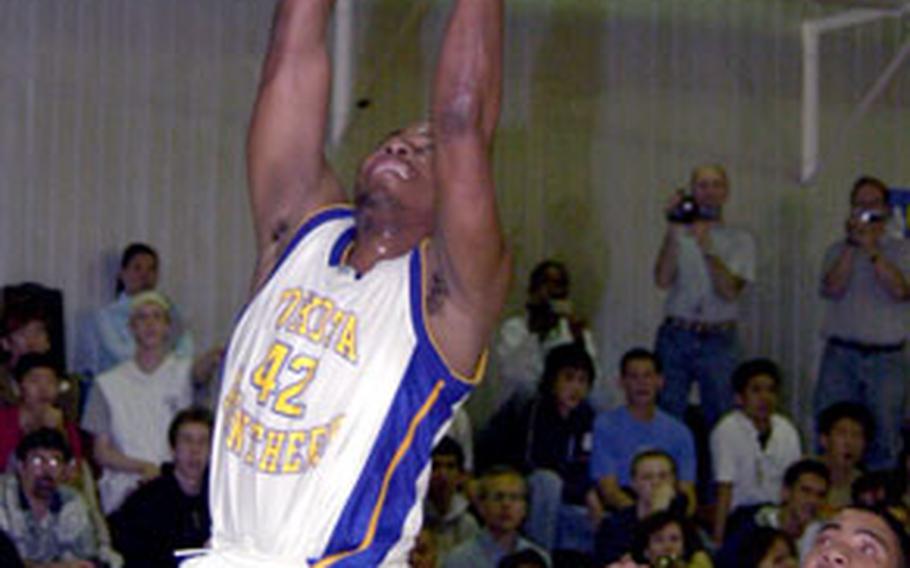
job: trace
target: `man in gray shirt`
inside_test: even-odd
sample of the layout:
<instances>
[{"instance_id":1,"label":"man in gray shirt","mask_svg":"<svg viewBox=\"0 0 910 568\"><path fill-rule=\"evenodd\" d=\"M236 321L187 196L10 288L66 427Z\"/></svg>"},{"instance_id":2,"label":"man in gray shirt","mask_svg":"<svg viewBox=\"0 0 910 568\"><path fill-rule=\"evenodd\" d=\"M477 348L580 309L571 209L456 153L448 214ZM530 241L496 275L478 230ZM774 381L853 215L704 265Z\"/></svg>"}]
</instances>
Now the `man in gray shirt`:
<instances>
[{"instance_id":1,"label":"man in gray shirt","mask_svg":"<svg viewBox=\"0 0 910 568\"><path fill-rule=\"evenodd\" d=\"M824 259L820 289L827 306L822 332L826 341L814 398L815 415L832 404L846 400L865 404L875 417L876 435L872 437L868 460L872 468L891 467L900 443L900 433L906 393L907 363L903 352L910 285L906 277L910 272L910 242L888 236L886 230L889 194L887 186L880 180L870 177L861 177L854 183L850 198L851 210L846 223L846 237L829 246Z\"/></svg>"},{"instance_id":2,"label":"man in gray shirt","mask_svg":"<svg viewBox=\"0 0 910 568\"><path fill-rule=\"evenodd\" d=\"M690 185L691 196L685 197L681 192L672 199L668 208L668 228L653 271L657 287L668 291L664 310L665 319L659 330L655 350L664 370L665 384L659 403L664 410L682 420L687 404L689 391L693 380L699 381L702 411L709 428L732 406L730 376L740 361L741 350L737 332L738 301L746 287L755 277L755 241L747 231L724 224L721 211L729 196L729 181L723 166L702 164L692 171ZM685 205L696 206L696 213L687 216Z\"/></svg>"}]
</instances>

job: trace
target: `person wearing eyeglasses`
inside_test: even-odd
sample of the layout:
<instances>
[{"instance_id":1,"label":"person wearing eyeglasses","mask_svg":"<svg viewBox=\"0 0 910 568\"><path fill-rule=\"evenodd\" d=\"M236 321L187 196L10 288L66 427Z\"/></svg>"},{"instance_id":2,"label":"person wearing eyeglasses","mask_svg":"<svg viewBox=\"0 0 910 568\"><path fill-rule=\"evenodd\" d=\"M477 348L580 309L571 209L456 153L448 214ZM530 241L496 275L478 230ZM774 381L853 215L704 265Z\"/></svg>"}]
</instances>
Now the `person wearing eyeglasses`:
<instances>
[{"instance_id":1,"label":"person wearing eyeglasses","mask_svg":"<svg viewBox=\"0 0 910 568\"><path fill-rule=\"evenodd\" d=\"M829 246L824 257L820 291L827 307L821 334L826 338L813 402L816 416L833 404L844 401L856 402L867 406L874 416L876 433L868 452L868 464L875 469L891 468L901 444L900 433L907 391L908 365L904 350L910 290L910 242L888 235L886 226L890 216L888 186L878 179L864 175L855 181L850 196L850 210L845 225L845 235Z\"/></svg>"},{"instance_id":2,"label":"person wearing eyeglasses","mask_svg":"<svg viewBox=\"0 0 910 568\"><path fill-rule=\"evenodd\" d=\"M547 566L551 566L549 554L536 544L522 537L520 530L527 513L527 484L521 473L507 466L493 466L482 475L478 481L478 510L484 522L484 528L476 536L456 547L444 558L442 564L442 568L496 568L501 559L513 553L528 549L534 550L544 558Z\"/></svg>"},{"instance_id":3,"label":"person wearing eyeglasses","mask_svg":"<svg viewBox=\"0 0 910 568\"><path fill-rule=\"evenodd\" d=\"M97 560L98 541L86 504L79 493L61 483L72 461L72 454L63 434L58 429L42 428L25 435L17 447L15 473L0 477L0 529L10 537L27 566L34 568L99 568L104 565Z\"/></svg>"},{"instance_id":4,"label":"person wearing eyeglasses","mask_svg":"<svg viewBox=\"0 0 910 568\"><path fill-rule=\"evenodd\" d=\"M661 394L660 407L681 420L687 408L692 381L698 380L701 399L701 408L707 427L713 426L724 412L733 406L729 378L741 359L741 349L737 329L739 301L747 287L755 278L756 248L753 236L743 229L726 225L722 211L729 197L730 183L725 169L719 165L699 165L692 172L688 189L677 192L669 201L666 211L668 221L664 239L655 264L654 275L656 285L667 292L663 322L659 328L655 350L665 370L665 386Z\"/></svg>"}]
</instances>

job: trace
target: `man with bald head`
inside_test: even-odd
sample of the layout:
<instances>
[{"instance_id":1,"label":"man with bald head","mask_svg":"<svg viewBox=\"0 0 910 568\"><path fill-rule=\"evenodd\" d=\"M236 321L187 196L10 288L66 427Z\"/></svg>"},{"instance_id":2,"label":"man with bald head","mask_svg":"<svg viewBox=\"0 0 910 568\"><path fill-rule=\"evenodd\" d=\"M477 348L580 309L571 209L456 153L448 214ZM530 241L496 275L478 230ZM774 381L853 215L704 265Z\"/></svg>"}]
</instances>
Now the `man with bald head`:
<instances>
[{"instance_id":1,"label":"man with bald head","mask_svg":"<svg viewBox=\"0 0 910 568\"><path fill-rule=\"evenodd\" d=\"M655 350L665 370L665 386L661 394L660 407L681 420L687 407L689 392L693 381L698 380L702 412L709 428L732 406L733 398L729 377L740 362L741 351L737 329L739 300L747 286L755 277L756 250L754 240L747 231L724 224L723 208L729 198L730 184L726 171L721 165L699 165L692 171L688 190L673 195L667 207L667 229L654 269L655 284L668 292L664 308L665 318L658 332Z\"/></svg>"},{"instance_id":2,"label":"man with bald head","mask_svg":"<svg viewBox=\"0 0 910 568\"><path fill-rule=\"evenodd\" d=\"M258 256L251 299L237 323L225 358L224 383L214 441L211 486L213 527L212 550L191 565L208 567L359 566L404 566L421 524L421 502L429 478L430 450L483 372L485 349L507 290L509 262L496 211L490 150L500 109L503 0L457 0L453 5L435 77L429 120L392 133L365 158L356 174L352 209L323 153L331 72L325 38L334 0L282 0L278 5L248 137L248 174Z\"/></svg>"}]
</instances>

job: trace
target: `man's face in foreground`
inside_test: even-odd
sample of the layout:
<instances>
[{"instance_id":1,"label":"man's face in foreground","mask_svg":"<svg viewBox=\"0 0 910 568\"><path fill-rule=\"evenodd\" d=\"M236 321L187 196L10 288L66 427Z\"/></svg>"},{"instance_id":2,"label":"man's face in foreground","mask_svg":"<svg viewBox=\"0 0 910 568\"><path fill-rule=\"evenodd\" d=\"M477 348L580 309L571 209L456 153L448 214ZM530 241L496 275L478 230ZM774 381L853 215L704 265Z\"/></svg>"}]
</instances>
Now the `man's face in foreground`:
<instances>
[{"instance_id":1,"label":"man's face in foreground","mask_svg":"<svg viewBox=\"0 0 910 568\"><path fill-rule=\"evenodd\" d=\"M820 531L811 550L803 563L803 568L902 568L903 560L898 538L884 520L871 512L855 509L846 509L840 513Z\"/></svg>"}]
</instances>

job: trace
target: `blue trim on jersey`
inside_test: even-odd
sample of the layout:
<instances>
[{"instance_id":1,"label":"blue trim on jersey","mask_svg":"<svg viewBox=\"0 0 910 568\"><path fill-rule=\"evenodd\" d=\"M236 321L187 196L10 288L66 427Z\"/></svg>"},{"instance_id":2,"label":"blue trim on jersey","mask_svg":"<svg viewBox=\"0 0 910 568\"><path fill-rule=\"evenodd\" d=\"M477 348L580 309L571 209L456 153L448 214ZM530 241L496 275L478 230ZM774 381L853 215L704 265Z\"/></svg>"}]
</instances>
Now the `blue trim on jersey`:
<instances>
[{"instance_id":1,"label":"blue trim on jersey","mask_svg":"<svg viewBox=\"0 0 910 568\"><path fill-rule=\"evenodd\" d=\"M305 237L319 226L329 221L349 217L353 217L353 210L348 206L339 205L330 207L319 212L311 217L301 226L285 248L263 285L264 287L300 242Z\"/></svg>"},{"instance_id":2,"label":"blue trim on jersey","mask_svg":"<svg viewBox=\"0 0 910 568\"><path fill-rule=\"evenodd\" d=\"M329 260L329 265L335 267L340 265L344 255L345 251L353 241L356 235L356 227L351 227L342 233L333 246L330 253Z\"/></svg>"},{"instance_id":3,"label":"blue trim on jersey","mask_svg":"<svg viewBox=\"0 0 910 568\"><path fill-rule=\"evenodd\" d=\"M413 250L410 259L410 302L417 343L369 457L335 527L323 554L324 558L350 552L330 565L334 567L378 566L400 539L406 518L413 507L421 507L417 491L417 479L429 465L433 446L443 426L452 418L453 407L470 392L471 386L454 377L431 342L423 325L422 306L423 291L422 286L421 256L418 250ZM424 418L417 426L410 446L391 476L385 501L379 511L377 527L369 546L355 553L368 536L369 524L380 497L383 483L396 452L404 441L415 415L427 401L439 381L445 382L437 400Z\"/></svg>"}]
</instances>

